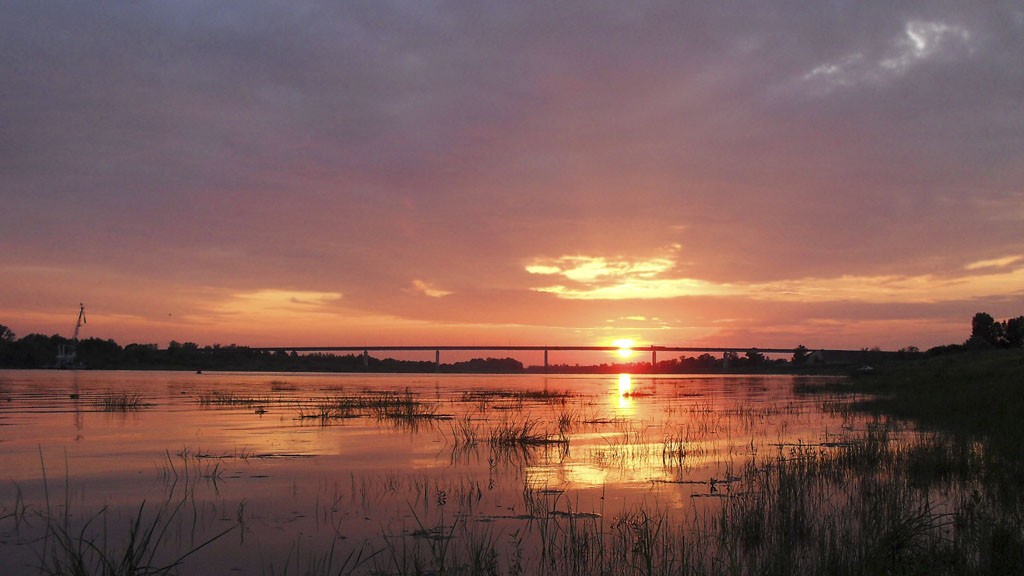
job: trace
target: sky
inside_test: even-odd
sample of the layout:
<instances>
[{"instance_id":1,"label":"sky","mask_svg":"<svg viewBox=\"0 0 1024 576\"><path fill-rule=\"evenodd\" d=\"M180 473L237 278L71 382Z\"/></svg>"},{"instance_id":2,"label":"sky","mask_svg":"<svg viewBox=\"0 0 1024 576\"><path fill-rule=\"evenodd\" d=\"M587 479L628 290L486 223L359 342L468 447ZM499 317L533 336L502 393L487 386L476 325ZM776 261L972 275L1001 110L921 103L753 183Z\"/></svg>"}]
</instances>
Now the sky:
<instances>
[{"instance_id":1,"label":"sky","mask_svg":"<svg viewBox=\"0 0 1024 576\"><path fill-rule=\"evenodd\" d=\"M173 340L210 345L606 345L618 339L661 345L899 349L964 342L976 311L1001 319L1024 314L1024 5L1016 1L576 1L118 1L3 0L0 34L0 321L20 337L32 333L71 335L82 302L88 322L80 336L164 345Z\"/></svg>"}]
</instances>

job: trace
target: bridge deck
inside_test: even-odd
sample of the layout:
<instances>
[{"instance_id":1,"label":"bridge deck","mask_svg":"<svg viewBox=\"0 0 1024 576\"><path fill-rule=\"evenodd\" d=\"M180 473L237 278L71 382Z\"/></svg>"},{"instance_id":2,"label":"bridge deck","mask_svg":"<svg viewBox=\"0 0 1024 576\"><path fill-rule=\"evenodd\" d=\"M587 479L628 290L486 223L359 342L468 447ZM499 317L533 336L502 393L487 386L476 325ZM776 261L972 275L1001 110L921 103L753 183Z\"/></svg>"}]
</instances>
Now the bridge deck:
<instances>
[{"instance_id":1,"label":"bridge deck","mask_svg":"<svg viewBox=\"0 0 1024 576\"><path fill-rule=\"evenodd\" d=\"M272 352L282 351L287 352L357 352L380 351L617 351L623 348L618 346L514 346L504 345L488 346L484 345L462 346L439 345L435 346L290 346L252 347L253 350ZM680 352L719 353L730 352L743 353L752 351L775 354L784 353L793 353L797 348L721 347L697 347L675 346L642 345L627 347L636 352Z\"/></svg>"}]
</instances>

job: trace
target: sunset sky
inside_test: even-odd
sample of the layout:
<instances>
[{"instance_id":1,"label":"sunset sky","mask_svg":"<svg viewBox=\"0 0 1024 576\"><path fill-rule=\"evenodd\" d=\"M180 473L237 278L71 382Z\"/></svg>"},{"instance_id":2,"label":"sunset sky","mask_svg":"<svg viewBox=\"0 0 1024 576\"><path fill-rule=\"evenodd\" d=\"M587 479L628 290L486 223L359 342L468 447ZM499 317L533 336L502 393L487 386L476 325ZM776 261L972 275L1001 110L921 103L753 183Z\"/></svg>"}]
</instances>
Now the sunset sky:
<instances>
[{"instance_id":1,"label":"sunset sky","mask_svg":"<svg viewBox=\"0 0 1024 576\"><path fill-rule=\"evenodd\" d=\"M765 1L534 2L408 1L171 1L93 2L3 1L0 36L0 320L16 333L71 334L81 301L89 321L81 335L128 342L270 345L592 345L630 337L639 344L890 349L964 342L974 313L985 310L998 319L1024 314L1024 5L1019 2Z\"/></svg>"}]
</instances>

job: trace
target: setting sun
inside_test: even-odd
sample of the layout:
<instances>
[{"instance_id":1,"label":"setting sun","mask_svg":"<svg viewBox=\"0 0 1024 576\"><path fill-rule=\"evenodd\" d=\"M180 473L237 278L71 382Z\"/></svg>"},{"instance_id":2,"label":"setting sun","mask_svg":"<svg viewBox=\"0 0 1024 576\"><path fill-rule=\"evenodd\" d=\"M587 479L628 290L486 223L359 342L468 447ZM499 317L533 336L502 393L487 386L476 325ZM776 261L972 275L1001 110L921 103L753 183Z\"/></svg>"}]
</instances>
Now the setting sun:
<instances>
[{"instance_id":1,"label":"setting sun","mask_svg":"<svg viewBox=\"0 0 1024 576\"><path fill-rule=\"evenodd\" d=\"M631 339L619 339L612 342L612 345L619 347L617 354L622 358L629 358L633 353L632 346L634 345L634 341Z\"/></svg>"}]
</instances>

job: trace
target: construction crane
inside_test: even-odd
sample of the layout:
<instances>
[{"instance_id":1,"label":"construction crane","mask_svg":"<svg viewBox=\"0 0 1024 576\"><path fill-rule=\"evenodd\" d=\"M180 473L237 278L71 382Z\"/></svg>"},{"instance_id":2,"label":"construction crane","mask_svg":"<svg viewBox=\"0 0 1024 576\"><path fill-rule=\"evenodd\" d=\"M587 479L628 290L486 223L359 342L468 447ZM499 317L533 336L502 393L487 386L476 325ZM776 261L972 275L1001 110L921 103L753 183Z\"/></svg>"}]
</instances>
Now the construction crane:
<instances>
[{"instance_id":1,"label":"construction crane","mask_svg":"<svg viewBox=\"0 0 1024 576\"><path fill-rule=\"evenodd\" d=\"M84 304L80 302L80 309L78 317L71 342L59 346L55 367L59 369L72 368L78 368L79 364L77 360L77 346L79 333L82 325L87 323L84 311Z\"/></svg>"},{"instance_id":2,"label":"construction crane","mask_svg":"<svg viewBox=\"0 0 1024 576\"><path fill-rule=\"evenodd\" d=\"M72 341L76 343L78 342L78 337L80 329L82 325L87 323L84 311L84 304L80 302L80 310L79 314L74 331Z\"/></svg>"}]
</instances>

